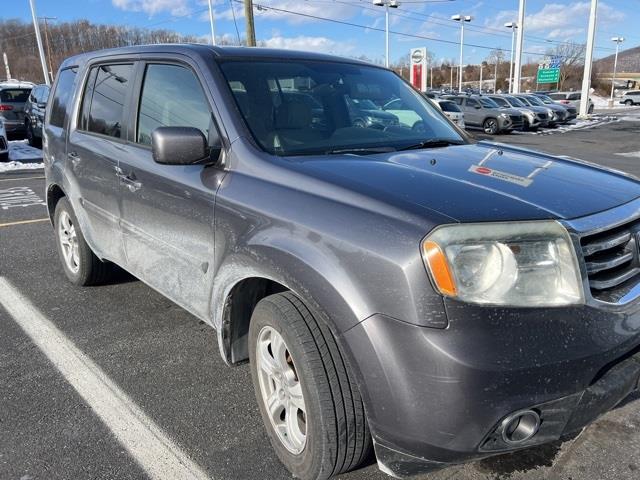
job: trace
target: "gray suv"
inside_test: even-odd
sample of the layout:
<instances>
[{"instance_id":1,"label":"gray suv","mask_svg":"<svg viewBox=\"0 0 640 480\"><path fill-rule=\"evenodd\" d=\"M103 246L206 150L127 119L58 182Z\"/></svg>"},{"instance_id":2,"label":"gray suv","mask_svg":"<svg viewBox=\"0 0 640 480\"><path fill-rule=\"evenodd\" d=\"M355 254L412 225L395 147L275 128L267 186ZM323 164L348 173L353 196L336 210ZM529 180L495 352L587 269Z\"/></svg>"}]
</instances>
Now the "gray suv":
<instances>
[{"instance_id":1,"label":"gray suv","mask_svg":"<svg viewBox=\"0 0 640 480\"><path fill-rule=\"evenodd\" d=\"M502 108L490 98L481 96L469 96L460 95L444 97L453 101L459 105L465 116L465 126L471 127L481 128L486 134L493 135L501 133L506 133L523 128L524 124L523 114L518 110L511 108Z\"/></svg>"},{"instance_id":2,"label":"gray suv","mask_svg":"<svg viewBox=\"0 0 640 480\"><path fill-rule=\"evenodd\" d=\"M640 375L640 183L632 178L585 163L489 142L475 142L395 73L367 63L318 54L253 48L219 48L202 45L157 45L100 51L66 59L58 72L45 118L44 155L47 205L64 274L76 286L104 283L119 265L216 329L220 354L230 366L249 361L259 409L275 453L296 478L325 479L357 467L374 447L380 469L398 477L546 443L581 429L636 389ZM418 126L355 124L347 104L353 97L382 106L395 99L420 119Z\"/></svg>"}]
</instances>

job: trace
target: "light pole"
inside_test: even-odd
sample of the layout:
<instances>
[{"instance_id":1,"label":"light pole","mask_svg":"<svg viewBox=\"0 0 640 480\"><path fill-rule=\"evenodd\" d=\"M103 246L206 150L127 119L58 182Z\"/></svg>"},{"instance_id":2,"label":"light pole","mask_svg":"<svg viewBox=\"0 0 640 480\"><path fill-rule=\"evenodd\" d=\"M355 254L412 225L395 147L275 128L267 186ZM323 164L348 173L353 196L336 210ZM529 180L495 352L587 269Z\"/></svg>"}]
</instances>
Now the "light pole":
<instances>
[{"instance_id":1,"label":"light pole","mask_svg":"<svg viewBox=\"0 0 640 480\"><path fill-rule=\"evenodd\" d=\"M459 92L463 91L462 90L463 66L463 58L464 36L464 26L465 22L470 22L473 18L472 16L456 14L456 15L451 16L451 20L460 22L461 27L460 46L459 74L459 80L458 78L459 88Z\"/></svg>"},{"instance_id":2,"label":"light pole","mask_svg":"<svg viewBox=\"0 0 640 480\"><path fill-rule=\"evenodd\" d=\"M616 75L617 71L617 67L618 55L620 43L624 42L625 39L622 37L612 37L611 40L616 43L616 47L614 63L614 67L612 81L610 99L610 107L613 106L613 102L615 82Z\"/></svg>"},{"instance_id":3,"label":"light pole","mask_svg":"<svg viewBox=\"0 0 640 480\"><path fill-rule=\"evenodd\" d=\"M585 55L585 61L580 102L579 117L582 118L587 118L588 112L588 107L591 82L593 51L595 40L596 23L598 0L591 0L591 4L589 21L589 25Z\"/></svg>"},{"instance_id":4,"label":"light pole","mask_svg":"<svg viewBox=\"0 0 640 480\"><path fill-rule=\"evenodd\" d=\"M482 94L482 89L483 71L483 64L481 61L480 67L480 71L479 88L479 93Z\"/></svg>"},{"instance_id":5,"label":"light pole","mask_svg":"<svg viewBox=\"0 0 640 480\"><path fill-rule=\"evenodd\" d=\"M34 27L36 35L36 39L40 57L43 74L46 85L50 85L49 75L46 61L41 37L35 9L34 0L30 0L30 5Z\"/></svg>"},{"instance_id":6,"label":"light pole","mask_svg":"<svg viewBox=\"0 0 640 480\"><path fill-rule=\"evenodd\" d=\"M512 39L511 48L510 61L509 84L509 93L513 93L512 87L513 83L513 67L515 44L515 40L517 27L517 23L513 22L504 23L504 27L512 29Z\"/></svg>"},{"instance_id":7,"label":"light pole","mask_svg":"<svg viewBox=\"0 0 640 480\"><path fill-rule=\"evenodd\" d=\"M214 13L213 14L212 0L208 0L209 17L211 33L212 46L216 46L215 32Z\"/></svg>"},{"instance_id":8,"label":"light pole","mask_svg":"<svg viewBox=\"0 0 640 480\"><path fill-rule=\"evenodd\" d=\"M389 58L389 8L398 8L399 4L398 0L373 0L373 5L383 7L385 8L385 67L389 68L390 61Z\"/></svg>"},{"instance_id":9,"label":"light pole","mask_svg":"<svg viewBox=\"0 0 640 480\"><path fill-rule=\"evenodd\" d=\"M526 0L519 0L519 7L517 25L517 33L515 51L515 62L513 76L513 84L512 93L520 93L522 58L524 37L525 21Z\"/></svg>"}]
</instances>

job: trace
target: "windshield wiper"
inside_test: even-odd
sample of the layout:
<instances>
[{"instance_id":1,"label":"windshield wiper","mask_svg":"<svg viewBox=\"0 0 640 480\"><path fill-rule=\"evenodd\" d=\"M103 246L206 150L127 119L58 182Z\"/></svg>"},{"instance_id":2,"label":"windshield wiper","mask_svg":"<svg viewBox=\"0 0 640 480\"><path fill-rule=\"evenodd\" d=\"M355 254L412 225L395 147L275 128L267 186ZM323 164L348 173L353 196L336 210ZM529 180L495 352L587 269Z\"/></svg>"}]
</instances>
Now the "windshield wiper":
<instances>
[{"instance_id":1,"label":"windshield wiper","mask_svg":"<svg viewBox=\"0 0 640 480\"><path fill-rule=\"evenodd\" d=\"M462 141L443 138L433 138L431 139L425 140L419 143L414 144L404 147L398 149L398 151L411 150L416 149L433 148L444 147L454 145L461 145L465 143Z\"/></svg>"},{"instance_id":2,"label":"windshield wiper","mask_svg":"<svg viewBox=\"0 0 640 480\"><path fill-rule=\"evenodd\" d=\"M381 147L360 147L348 148L334 149L326 151L325 154L331 155L336 154L349 154L362 155L380 153L387 153L392 152L397 150L393 147L387 146Z\"/></svg>"}]
</instances>

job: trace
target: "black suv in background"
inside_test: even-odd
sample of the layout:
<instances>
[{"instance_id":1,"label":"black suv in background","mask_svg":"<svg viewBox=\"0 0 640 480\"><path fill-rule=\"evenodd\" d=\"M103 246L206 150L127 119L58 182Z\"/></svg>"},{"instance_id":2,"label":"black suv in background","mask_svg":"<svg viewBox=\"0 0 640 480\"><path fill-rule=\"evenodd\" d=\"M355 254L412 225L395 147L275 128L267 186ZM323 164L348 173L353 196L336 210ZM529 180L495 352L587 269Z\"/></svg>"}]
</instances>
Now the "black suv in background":
<instances>
[{"instance_id":1,"label":"black suv in background","mask_svg":"<svg viewBox=\"0 0 640 480\"><path fill-rule=\"evenodd\" d=\"M44 124L45 111L49 93L50 87L44 84L34 86L25 104L24 111L24 127L29 144L32 146L40 147L42 143L42 132Z\"/></svg>"},{"instance_id":2,"label":"black suv in background","mask_svg":"<svg viewBox=\"0 0 640 480\"><path fill-rule=\"evenodd\" d=\"M373 445L380 469L398 477L550 442L582 428L636 389L640 376L640 183L631 177L578 161L470 138L424 97L390 70L358 61L318 54L256 48L220 48L201 45L155 45L101 51L68 58L61 66L46 113L44 152L47 205L64 274L77 286L103 283L117 264L216 329L219 351L230 366L249 361L258 405L274 451L296 478L321 480L359 466ZM356 97L361 105L384 105L400 99L403 118L418 118L419 129L402 123L356 122L348 101ZM505 113L487 98L487 113Z\"/></svg>"}]
</instances>

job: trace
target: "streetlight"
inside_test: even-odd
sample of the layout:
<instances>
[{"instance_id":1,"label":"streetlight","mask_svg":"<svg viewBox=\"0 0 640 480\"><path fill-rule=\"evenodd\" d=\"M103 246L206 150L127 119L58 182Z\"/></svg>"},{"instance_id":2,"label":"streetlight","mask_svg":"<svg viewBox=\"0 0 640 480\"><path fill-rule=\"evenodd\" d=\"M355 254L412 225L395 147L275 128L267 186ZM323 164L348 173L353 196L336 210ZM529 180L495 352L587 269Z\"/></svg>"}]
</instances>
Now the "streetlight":
<instances>
[{"instance_id":1,"label":"streetlight","mask_svg":"<svg viewBox=\"0 0 640 480\"><path fill-rule=\"evenodd\" d=\"M385 67L389 68L389 8L398 8L399 4L398 0L373 0L373 5L376 6L385 7Z\"/></svg>"},{"instance_id":2,"label":"streetlight","mask_svg":"<svg viewBox=\"0 0 640 480\"><path fill-rule=\"evenodd\" d=\"M208 5L209 17L211 33L211 41L213 46L216 46L215 32L214 13L213 7L212 4L212 0L208 0Z\"/></svg>"},{"instance_id":3,"label":"streetlight","mask_svg":"<svg viewBox=\"0 0 640 480\"><path fill-rule=\"evenodd\" d=\"M464 22L470 22L473 18L472 16L456 14L456 15L451 16L451 20L460 22L461 27L460 46L460 51L459 74L459 92L462 92L463 58L464 34Z\"/></svg>"},{"instance_id":4,"label":"streetlight","mask_svg":"<svg viewBox=\"0 0 640 480\"><path fill-rule=\"evenodd\" d=\"M512 87L513 83L513 59L515 47L515 39L516 31L518 27L516 22L508 22L503 25L507 28L512 29L512 40L511 47L510 62L509 85L509 93L513 93Z\"/></svg>"},{"instance_id":5,"label":"streetlight","mask_svg":"<svg viewBox=\"0 0 640 480\"><path fill-rule=\"evenodd\" d=\"M611 40L616 43L616 47L614 64L614 68L611 88L610 101L610 107L613 106L614 88L617 69L618 54L619 48L620 43L624 42L625 39L622 37L612 37Z\"/></svg>"}]
</instances>

